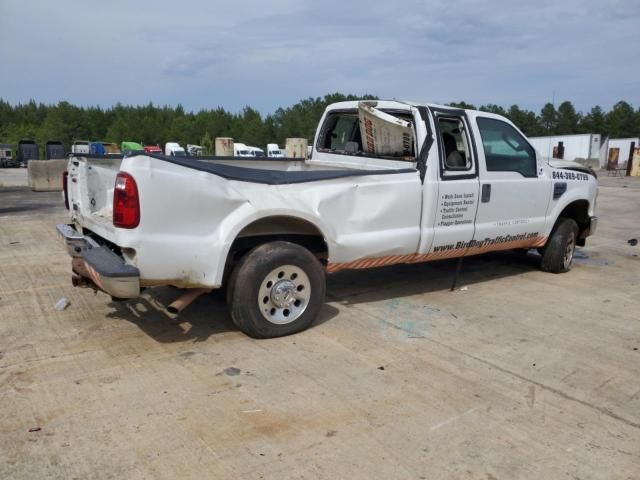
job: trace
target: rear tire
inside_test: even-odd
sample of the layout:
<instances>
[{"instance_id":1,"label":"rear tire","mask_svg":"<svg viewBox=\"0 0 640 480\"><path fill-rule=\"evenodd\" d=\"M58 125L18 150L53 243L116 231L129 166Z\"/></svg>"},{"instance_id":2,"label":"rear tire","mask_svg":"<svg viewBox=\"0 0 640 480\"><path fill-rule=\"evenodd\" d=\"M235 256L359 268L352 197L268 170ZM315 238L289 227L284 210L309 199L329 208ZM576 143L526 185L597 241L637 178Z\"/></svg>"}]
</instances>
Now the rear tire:
<instances>
[{"instance_id":1,"label":"rear tire","mask_svg":"<svg viewBox=\"0 0 640 480\"><path fill-rule=\"evenodd\" d=\"M552 273L563 273L569 271L571 267L575 250L579 229L575 220L568 218L560 218L557 223L546 246L544 248L542 255L541 270Z\"/></svg>"},{"instance_id":2,"label":"rear tire","mask_svg":"<svg viewBox=\"0 0 640 480\"><path fill-rule=\"evenodd\" d=\"M324 301L325 291L325 276L323 267L316 257L308 250L293 243L282 241L276 241L258 246L243 257L230 277L229 288L229 305L232 319L238 328L246 334L254 338L274 338L299 332L308 328L316 318Z\"/></svg>"}]
</instances>

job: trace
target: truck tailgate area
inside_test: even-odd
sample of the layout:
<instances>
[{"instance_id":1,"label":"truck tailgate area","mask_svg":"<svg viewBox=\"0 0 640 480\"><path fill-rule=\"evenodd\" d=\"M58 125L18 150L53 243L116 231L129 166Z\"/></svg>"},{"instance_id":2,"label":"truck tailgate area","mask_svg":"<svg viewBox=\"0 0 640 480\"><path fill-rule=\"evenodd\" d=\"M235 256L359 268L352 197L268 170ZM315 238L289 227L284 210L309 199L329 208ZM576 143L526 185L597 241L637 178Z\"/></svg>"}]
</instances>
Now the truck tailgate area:
<instances>
[{"instance_id":1,"label":"truck tailgate area","mask_svg":"<svg viewBox=\"0 0 640 480\"><path fill-rule=\"evenodd\" d=\"M77 156L70 159L68 171L67 190L69 205L73 220L85 227L106 235L112 231L112 215L113 193L116 176L119 170L122 160L121 156L111 158L83 156Z\"/></svg>"}]
</instances>

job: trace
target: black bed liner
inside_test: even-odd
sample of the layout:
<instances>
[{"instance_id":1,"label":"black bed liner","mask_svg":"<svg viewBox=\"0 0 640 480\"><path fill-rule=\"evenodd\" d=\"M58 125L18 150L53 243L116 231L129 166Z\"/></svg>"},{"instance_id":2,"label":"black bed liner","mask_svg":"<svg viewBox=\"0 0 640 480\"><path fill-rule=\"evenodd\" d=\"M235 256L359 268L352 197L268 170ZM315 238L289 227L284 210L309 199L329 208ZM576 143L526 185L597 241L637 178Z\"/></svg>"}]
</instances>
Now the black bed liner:
<instances>
[{"instance_id":1,"label":"black bed liner","mask_svg":"<svg viewBox=\"0 0 640 480\"><path fill-rule=\"evenodd\" d=\"M359 169L333 170L285 171L248 168L221 164L209 163L205 160L264 161L303 161L302 159L284 158L264 160L246 157L173 157L147 153L142 155L200 171L211 173L230 180L273 185L292 184L359 176L418 172L415 168L367 170Z\"/></svg>"}]
</instances>

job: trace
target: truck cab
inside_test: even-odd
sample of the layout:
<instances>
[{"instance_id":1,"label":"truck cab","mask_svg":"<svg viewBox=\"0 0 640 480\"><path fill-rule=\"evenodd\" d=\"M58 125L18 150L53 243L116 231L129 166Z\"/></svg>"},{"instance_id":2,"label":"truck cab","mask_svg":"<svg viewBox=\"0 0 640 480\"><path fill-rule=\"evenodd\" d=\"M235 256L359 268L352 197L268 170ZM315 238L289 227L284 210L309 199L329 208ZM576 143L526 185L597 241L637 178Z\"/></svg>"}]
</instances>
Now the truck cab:
<instances>
[{"instance_id":1,"label":"truck cab","mask_svg":"<svg viewBox=\"0 0 640 480\"><path fill-rule=\"evenodd\" d=\"M271 158L285 158L284 151L280 149L280 147L276 144L271 143L267 145L267 156Z\"/></svg>"},{"instance_id":2,"label":"truck cab","mask_svg":"<svg viewBox=\"0 0 640 480\"><path fill-rule=\"evenodd\" d=\"M187 155L185 150L179 143L173 142L167 142L165 145L165 155L168 156L183 157Z\"/></svg>"},{"instance_id":3,"label":"truck cab","mask_svg":"<svg viewBox=\"0 0 640 480\"><path fill-rule=\"evenodd\" d=\"M250 152L249 147L246 145L242 143L236 142L233 147L234 149L234 156L239 157L252 157L251 150Z\"/></svg>"}]
</instances>

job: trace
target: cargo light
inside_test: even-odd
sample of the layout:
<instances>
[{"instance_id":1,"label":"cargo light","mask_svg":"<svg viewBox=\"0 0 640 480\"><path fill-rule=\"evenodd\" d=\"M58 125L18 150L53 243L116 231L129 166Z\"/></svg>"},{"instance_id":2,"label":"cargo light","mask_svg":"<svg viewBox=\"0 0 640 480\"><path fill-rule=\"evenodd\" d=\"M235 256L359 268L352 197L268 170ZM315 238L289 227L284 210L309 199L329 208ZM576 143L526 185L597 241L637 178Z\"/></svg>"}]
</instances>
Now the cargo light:
<instances>
[{"instance_id":1,"label":"cargo light","mask_svg":"<svg viewBox=\"0 0 640 480\"><path fill-rule=\"evenodd\" d=\"M130 229L136 228L139 224L140 220L140 211L138 191L136 183L134 179L130 174L123 172L119 172L116 177L113 200L113 223L115 227Z\"/></svg>"}]
</instances>

